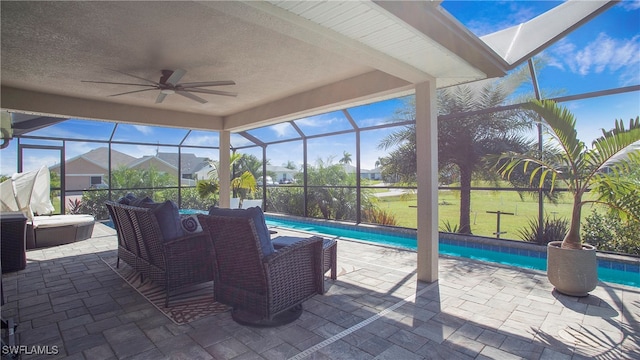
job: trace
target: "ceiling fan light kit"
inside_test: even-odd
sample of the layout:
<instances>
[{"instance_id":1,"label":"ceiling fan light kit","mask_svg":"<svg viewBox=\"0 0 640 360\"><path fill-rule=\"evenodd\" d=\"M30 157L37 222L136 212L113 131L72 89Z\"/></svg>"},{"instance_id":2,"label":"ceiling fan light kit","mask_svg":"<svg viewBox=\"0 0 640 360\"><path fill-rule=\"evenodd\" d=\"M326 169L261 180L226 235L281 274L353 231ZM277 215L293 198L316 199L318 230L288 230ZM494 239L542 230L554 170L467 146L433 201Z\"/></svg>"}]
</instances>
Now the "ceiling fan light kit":
<instances>
[{"instance_id":1,"label":"ceiling fan light kit","mask_svg":"<svg viewBox=\"0 0 640 360\"><path fill-rule=\"evenodd\" d=\"M167 95L177 94L198 102L203 105L208 101L192 93L200 93L227 96L236 97L237 93L219 90L205 89L205 87L220 86L235 85L235 82L230 80L183 83L178 83L186 73L186 70L181 69L171 70L161 70L162 75L158 82L127 73L118 70L108 69L109 70L147 82L143 84L131 83L81 80L82 82L119 85L144 87L148 88L109 95L111 97L153 90L161 90L156 99L156 103L162 103Z\"/></svg>"}]
</instances>

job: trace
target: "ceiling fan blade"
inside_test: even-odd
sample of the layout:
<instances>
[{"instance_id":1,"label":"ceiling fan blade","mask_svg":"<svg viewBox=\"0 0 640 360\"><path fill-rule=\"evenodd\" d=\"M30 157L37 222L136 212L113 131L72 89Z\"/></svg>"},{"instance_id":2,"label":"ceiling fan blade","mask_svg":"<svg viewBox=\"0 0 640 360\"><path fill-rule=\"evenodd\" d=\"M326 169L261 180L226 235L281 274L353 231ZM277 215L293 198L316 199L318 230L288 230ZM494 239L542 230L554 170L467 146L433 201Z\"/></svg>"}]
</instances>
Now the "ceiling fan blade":
<instances>
[{"instance_id":1,"label":"ceiling fan blade","mask_svg":"<svg viewBox=\"0 0 640 360\"><path fill-rule=\"evenodd\" d=\"M155 85L159 85L157 82L144 78L134 75L117 70L113 69L106 69L108 70L116 72L132 77L145 81L151 83Z\"/></svg>"},{"instance_id":2,"label":"ceiling fan blade","mask_svg":"<svg viewBox=\"0 0 640 360\"><path fill-rule=\"evenodd\" d=\"M235 85L237 84L233 81L210 81L208 82L199 82L185 83L179 84L179 87L184 88L203 87L214 86Z\"/></svg>"},{"instance_id":3,"label":"ceiling fan blade","mask_svg":"<svg viewBox=\"0 0 640 360\"><path fill-rule=\"evenodd\" d=\"M186 74L186 70L182 69L177 69L173 71L173 72L167 79L165 83L174 86L176 86L182 77Z\"/></svg>"},{"instance_id":4,"label":"ceiling fan blade","mask_svg":"<svg viewBox=\"0 0 640 360\"><path fill-rule=\"evenodd\" d=\"M189 88L187 91L191 92L202 93L210 94L227 96L236 97L238 93L224 91L207 89L193 88Z\"/></svg>"},{"instance_id":5,"label":"ceiling fan blade","mask_svg":"<svg viewBox=\"0 0 640 360\"><path fill-rule=\"evenodd\" d=\"M176 94L178 94L183 96L201 103L202 104L204 104L208 102L204 99L197 96L186 91L180 90L176 90Z\"/></svg>"},{"instance_id":6,"label":"ceiling fan blade","mask_svg":"<svg viewBox=\"0 0 640 360\"><path fill-rule=\"evenodd\" d=\"M154 88L157 86L153 85L142 84L130 83L113 82L101 81L95 81L81 80L81 82L92 83L110 84L119 85L131 85L135 86L154 87Z\"/></svg>"},{"instance_id":7,"label":"ceiling fan blade","mask_svg":"<svg viewBox=\"0 0 640 360\"><path fill-rule=\"evenodd\" d=\"M167 95L167 94L160 92L157 98L155 103L158 104L158 103L162 103Z\"/></svg>"},{"instance_id":8,"label":"ceiling fan blade","mask_svg":"<svg viewBox=\"0 0 640 360\"><path fill-rule=\"evenodd\" d=\"M147 91L154 90L156 90L156 88L151 88L153 89L145 89L132 91L121 93L110 95L108 96L111 97L123 95L135 93Z\"/></svg>"}]
</instances>

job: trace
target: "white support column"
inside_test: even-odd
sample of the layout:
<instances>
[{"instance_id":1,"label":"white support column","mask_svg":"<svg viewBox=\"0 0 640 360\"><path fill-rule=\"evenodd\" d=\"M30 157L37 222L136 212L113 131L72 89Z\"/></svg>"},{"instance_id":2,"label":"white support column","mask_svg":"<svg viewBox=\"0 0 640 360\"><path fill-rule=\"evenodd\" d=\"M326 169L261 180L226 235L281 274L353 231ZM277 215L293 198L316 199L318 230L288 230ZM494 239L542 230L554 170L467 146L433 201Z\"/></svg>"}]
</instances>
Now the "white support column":
<instances>
[{"instance_id":1,"label":"white support column","mask_svg":"<svg viewBox=\"0 0 640 360\"><path fill-rule=\"evenodd\" d=\"M438 280L438 252L439 248L438 239L438 153L437 132L437 100L435 78L431 81L422 83L416 85L415 99L416 107L416 140L417 162L417 201L418 205L417 212L418 223L417 230L417 271L418 281L432 282Z\"/></svg>"},{"instance_id":2,"label":"white support column","mask_svg":"<svg viewBox=\"0 0 640 360\"><path fill-rule=\"evenodd\" d=\"M219 162L218 174L219 178L219 206L225 208L229 208L231 195L230 188L230 149L230 131L220 131L220 139Z\"/></svg>"}]
</instances>

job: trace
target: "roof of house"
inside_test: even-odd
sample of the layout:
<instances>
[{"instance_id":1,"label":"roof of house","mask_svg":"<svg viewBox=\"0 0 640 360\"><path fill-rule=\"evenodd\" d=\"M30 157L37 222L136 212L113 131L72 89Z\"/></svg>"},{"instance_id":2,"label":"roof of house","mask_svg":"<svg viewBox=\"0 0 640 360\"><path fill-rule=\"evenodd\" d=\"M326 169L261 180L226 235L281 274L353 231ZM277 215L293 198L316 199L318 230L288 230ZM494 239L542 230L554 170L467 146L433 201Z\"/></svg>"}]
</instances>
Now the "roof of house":
<instances>
[{"instance_id":1,"label":"roof of house","mask_svg":"<svg viewBox=\"0 0 640 360\"><path fill-rule=\"evenodd\" d=\"M128 164L128 167L135 167L147 162L151 162L154 161L165 164L166 165L177 170L177 166L174 165L156 156L146 155L140 158L139 158Z\"/></svg>"},{"instance_id":2,"label":"roof of house","mask_svg":"<svg viewBox=\"0 0 640 360\"><path fill-rule=\"evenodd\" d=\"M296 173L301 172L297 169L292 169L282 166L271 165L267 165L267 170L272 172L281 173Z\"/></svg>"},{"instance_id":3,"label":"roof of house","mask_svg":"<svg viewBox=\"0 0 640 360\"><path fill-rule=\"evenodd\" d=\"M83 159L107 170L109 162L109 147L98 147L87 152L66 160L66 164L72 162L78 159ZM134 157L113 149L111 149L111 161L114 169L123 166L127 166L134 161L138 160ZM61 164L57 164L51 167L51 169L57 169Z\"/></svg>"},{"instance_id":4,"label":"roof of house","mask_svg":"<svg viewBox=\"0 0 640 360\"><path fill-rule=\"evenodd\" d=\"M202 168L207 163L206 158L202 157L198 157L194 154L190 153L182 153L180 166L182 174L190 174L195 172ZM170 164L176 168L178 168L178 164L179 154L175 152L159 152L156 156L166 162Z\"/></svg>"},{"instance_id":5,"label":"roof of house","mask_svg":"<svg viewBox=\"0 0 640 360\"><path fill-rule=\"evenodd\" d=\"M109 158L109 147L101 147L92 150L79 156L87 159L97 164L108 164ZM116 168L121 166L125 166L134 161L136 158L116 150L111 149L111 162L113 167Z\"/></svg>"}]
</instances>

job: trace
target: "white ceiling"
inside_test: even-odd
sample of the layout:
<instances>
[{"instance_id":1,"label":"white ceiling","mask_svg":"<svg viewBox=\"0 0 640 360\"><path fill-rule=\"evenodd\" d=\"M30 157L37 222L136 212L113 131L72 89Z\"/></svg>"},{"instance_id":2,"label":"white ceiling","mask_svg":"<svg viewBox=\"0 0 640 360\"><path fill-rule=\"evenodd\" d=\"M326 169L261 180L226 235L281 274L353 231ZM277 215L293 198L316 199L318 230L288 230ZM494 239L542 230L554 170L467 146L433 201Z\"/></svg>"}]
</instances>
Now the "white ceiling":
<instances>
[{"instance_id":1,"label":"white ceiling","mask_svg":"<svg viewBox=\"0 0 640 360\"><path fill-rule=\"evenodd\" d=\"M469 32L435 2L410 1L402 2L340 1L321 2L303 1L244 2L236 1L114 1L27 2L2 0L1 5L1 62L2 108L12 111L189 128L236 131L327 111L346 106L409 93L417 83L435 79L438 87L503 75L509 65L483 42ZM187 70L181 82L234 80L236 85L211 88L239 93L237 97L197 94L209 102L202 104L176 94L168 96L162 104L156 104L157 90L112 97L108 95L141 89L133 86L85 83L80 80L141 83L122 72L158 82L163 68Z\"/></svg>"}]
</instances>

